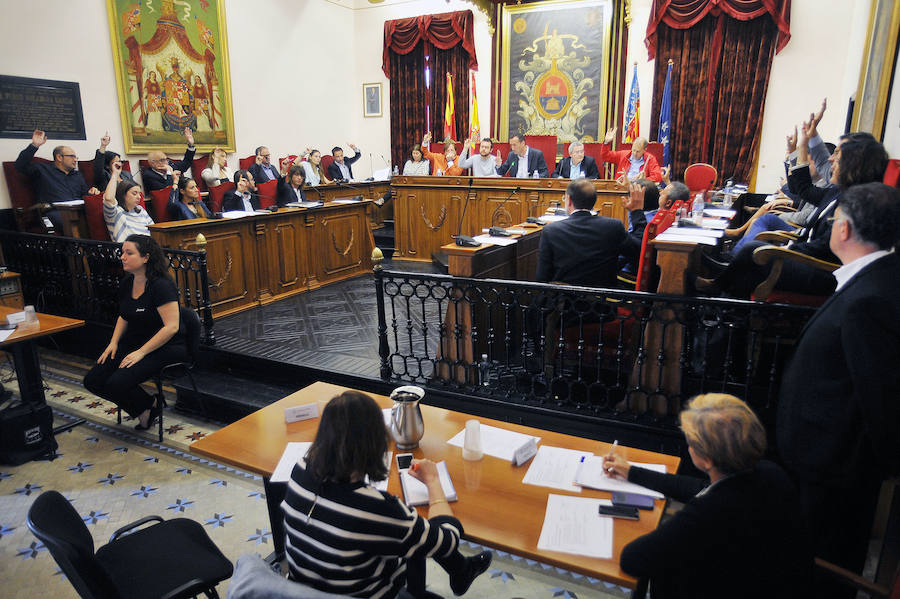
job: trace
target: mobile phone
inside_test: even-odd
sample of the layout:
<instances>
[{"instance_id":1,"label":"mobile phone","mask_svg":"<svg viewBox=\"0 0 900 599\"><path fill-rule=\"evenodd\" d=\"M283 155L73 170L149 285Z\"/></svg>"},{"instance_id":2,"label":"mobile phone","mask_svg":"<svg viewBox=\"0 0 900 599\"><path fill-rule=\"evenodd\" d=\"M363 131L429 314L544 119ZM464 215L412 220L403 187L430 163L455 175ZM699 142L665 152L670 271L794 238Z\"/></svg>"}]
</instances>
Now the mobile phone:
<instances>
[{"instance_id":1,"label":"mobile phone","mask_svg":"<svg viewBox=\"0 0 900 599\"><path fill-rule=\"evenodd\" d=\"M634 507L646 510L652 510L654 506L654 497L639 494L623 492L612 492L612 502L614 506L619 506Z\"/></svg>"},{"instance_id":2,"label":"mobile phone","mask_svg":"<svg viewBox=\"0 0 900 599\"><path fill-rule=\"evenodd\" d=\"M638 508L628 506L606 505L599 505L599 514L605 516L610 516L616 518L620 518L632 520L639 520L639 513Z\"/></svg>"},{"instance_id":3,"label":"mobile phone","mask_svg":"<svg viewBox=\"0 0 900 599\"><path fill-rule=\"evenodd\" d=\"M14 330L18 327L16 323L0 323L0 330Z\"/></svg>"},{"instance_id":4,"label":"mobile phone","mask_svg":"<svg viewBox=\"0 0 900 599\"><path fill-rule=\"evenodd\" d=\"M401 454L397 454L396 458L397 464L399 470L407 470L410 468L413 458L413 453L403 453Z\"/></svg>"}]
</instances>

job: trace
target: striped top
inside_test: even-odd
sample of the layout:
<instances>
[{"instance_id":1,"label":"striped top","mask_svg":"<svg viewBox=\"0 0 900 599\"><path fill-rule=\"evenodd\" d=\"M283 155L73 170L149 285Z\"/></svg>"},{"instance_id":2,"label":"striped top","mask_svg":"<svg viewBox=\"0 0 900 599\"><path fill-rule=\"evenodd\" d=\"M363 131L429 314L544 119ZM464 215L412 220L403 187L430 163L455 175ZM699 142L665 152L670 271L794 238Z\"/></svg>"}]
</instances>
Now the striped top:
<instances>
[{"instance_id":1,"label":"striped top","mask_svg":"<svg viewBox=\"0 0 900 599\"><path fill-rule=\"evenodd\" d=\"M116 242L124 242L129 235L133 234L150 235L148 226L155 223L146 210L137 206L132 212L127 212L117 204L113 205L103 202L103 215L111 239Z\"/></svg>"},{"instance_id":2,"label":"striped top","mask_svg":"<svg viewBox=\"0 0 900 599\"><path fill-rule=\"evenodd\" d=\"M286 552L292 579L326 592L373 599L394 598L405 583L406 566L405 558L420 557L447 557L457 550L462 527L455 518L442 516L427 520L393 496L364 483L327 483L321 486L305 471L305 459L293 468L282 508L285 516Z\"/></svg>"}]
</instances>

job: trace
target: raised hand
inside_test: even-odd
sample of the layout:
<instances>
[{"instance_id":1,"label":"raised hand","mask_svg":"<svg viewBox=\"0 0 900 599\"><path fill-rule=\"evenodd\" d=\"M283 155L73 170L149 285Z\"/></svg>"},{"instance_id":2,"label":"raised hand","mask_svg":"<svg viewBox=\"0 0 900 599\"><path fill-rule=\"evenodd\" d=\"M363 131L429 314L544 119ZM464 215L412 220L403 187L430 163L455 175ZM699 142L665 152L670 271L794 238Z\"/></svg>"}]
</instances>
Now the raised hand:
<instances>
[{"instance_id":1,"label":"raised hand","mask_svg":"<svg viewBox=\"0 0 900 599\"><path fill-rule=\"evenodd\" d=\"M433 135L429 132L423 136L422 145L425 146L430 143L432 136Z\"/></svg>"},{"instance_id":2,"label":"raised hand","mask_svg":"<svg viewBox=\"0 0 900 599\"><path fill-rule=\"evenodd\" d=\"M788 154L792 153L797 150L798 130L796 124L793 131L793 134L787 136L786 139L787 144L786 146L786 150Z\"/></svg>"},{"instance_id":3,"label":"raised hand","mask_svg":"<svg viewBox=\"0 0 900 599\"><path fill-rule=\"evenodd\" d=\"M114 176L118 176L121 172L122 168L122 163L119 161L113 161L110 165L111 172Z\"/></svg>"},{"instance_id":4,"label":"raised hand","mask_svg":"<svg viewBox=\"0 0 900 599\"><path fill-rule=\"evenodd\" d=\"M348 143L348 145L355 153L357 150L357 146L352 143Z\"/></svg>"},{"instance_id":5,"label":"raised hand","mask_svg":"<svg viewBox=\"0 0 900 599\"><path fill-rule=\"evenodd\" d=\"M187 126L184 130L184 135L186 139L187 143L189 147L193 147L195 143L193 134L192 130Z\"/></svg>"},{"instance_id":6,"label":"raised hand","mask_svg":"<svg viewBox=\"0 0 900 599\"><path fill-rule=\"evenodd\" d=\"M101 138L100 143L100 151L105 152L111 140L108 130Z\"/></svg>"},{"instance_id":7,"label":"raised hand","mask_svg":"<svg viewBox=\"0 0 900 599\"><path fill-rule=\"evenodd\" d=\"M612 143L615 138L616 130L617 132L617 127L613 127L607 131L604 139L604 143Z\"/></svg>"},{"instance_id":8,"label":"raised hand","mask_svg":"<svg viewBox=\"0 0 900 599\"><path fill-rule=\"evenodd\" d=\"M177 171L173 171L172 175L173 179L173 186L177 186L178 183L181 175L181 172L176 170Z\"/></svg>"},{"instance_id":9,"label":"raised hand","mask_svg":"<svg viewBox=\"0 0 900 599\"><path fill-rule=\"evenodd\" d=\"M615 180L617 184L626 188L629 188L630 184L630 181L627 175L627 173L623 173L623 174Z\"/></svg>"},{"instance_id":10,"label":"raised hand","mask_svg":"<svg viewBox=\"0 0 900 599\"><path fill-rule=\"evenodd\" d=\"M671 169L669 166L661 167L661 178L663 182L667 185L671 185L670 175Z\"/></svg>"},{"instance_id":11,"label":"raised hand","mask_svg":"<svg viewBox=\"0 0 900 599\"><path fill-rule=\"evenodd\" d=\"M500 150L498 149L495 156L496 166L498 167L502 165L502 159L500 154Z\"/></svg>"},{"instance_id":12,"label":"raised hand","mask_svg":"<svg viewBox=\"0 0 900 599\"><path fill-rule=\"evenodd\" d=\"M626 210L630 211L643 209L644 203L644 197L645 191L644 187L636 183L630 183L629 196L623 200L623 205Z\"/></svg>"},{"instance_id":13,"label":"raised hand","mask_svg":"<svg viewBox=\"0 0 900 599\"><path fill-rule=\"evenodd\" d=\"M31 142L35 147L39 147L46 143L47 139L46 133L42 130L34 130Z\"/></svg>"},{"instance_id":14,"label":"raised hand","mask_svg":"<svg viewBox=\"0 0 900 599\"><path fill-rule=\"evenodd\" d=\"M818 113L810 113L810 120L807 129L807 136L809 140L818 135L817 128L818 124L822 119L827 106L827 98L825 98Z\"/></svg>"}]
</instances>

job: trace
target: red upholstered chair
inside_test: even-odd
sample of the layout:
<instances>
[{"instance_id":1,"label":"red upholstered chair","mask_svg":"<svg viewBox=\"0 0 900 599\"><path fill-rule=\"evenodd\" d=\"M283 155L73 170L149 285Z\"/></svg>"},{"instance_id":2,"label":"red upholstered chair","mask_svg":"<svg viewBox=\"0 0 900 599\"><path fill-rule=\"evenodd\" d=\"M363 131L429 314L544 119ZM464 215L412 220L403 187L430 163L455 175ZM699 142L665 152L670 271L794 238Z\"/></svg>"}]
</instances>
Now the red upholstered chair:
<instances>
[{"instance_id":1,"label":"red upholstered chair","mask_svg":"<svg viewBox=\"0 0 900 599\"><path fill-rule=\"evenodd\" d=\"M94 167L93 160L78 160L77 167L78 171L81 172L89 188L94 186Z\"/></svg>"},{"instance_id":2,"label":"red upholstered chair","mask_svg":"<svg viewBox=\"0 0 900 599\"><path fill-rule=\"evenodd\" d=\"M149 193L151 197L151 208L150 213L155 223L161 223L170 221L167 208L172 189L172 185L163 189L151 191Z\"/></svg>"},{"instance_id":3,"label":"red upholstered chair","mask_svg":"<svg viewBox=\"0 0 900 599\"><path fill-rule=\"evenodd\" d=\"M222 211L222 204L225 193L235 189L235 184L232 182L226 182L210 189L209 194L210 210L214 213Z\"/></svg>"},{"instance_id":4,"label":"red upholstered chair","mask_svg":"<svg viewBox=\"0 0 900 599\"><path fill-rule=\"evenodd\" d=\"M884 175L883 182L888 185L896 187L900 187L900 159L890 159Z\"/></svg>"},{"instance_id":5,"label":"red upholstered chair","mask_svg":"<svg viewBox=\"0 0 900 599\"><path fill-rule=\"evenodd\" d=\"M239 158L239 166L240 170L247 170L255 163L256 155L252 155L245 158Z\"/></svg>"},{"instance_id":6,"label":"red upholstered chair","mask_svg":"<svg viewBox=\"0 0 900 599\"><path fill-rule=\"evenodd\" d=\"M202 171L208 166L209 154L198 157L195 157L192 162L191 172L191 176L195 181L200 191L204 192L208 191L208 188L201 176Z\"/></svg>"},{"instance_id":7,"label":"red upholstered chair","mask_svg":"<svg viewBox=\"0 0 900 599\"><path fill-rule=\"evenodd\" d=\"M36 204L37 198L31 183L27 177L14 168L14 161L3 162L3 168L18 229L23 232L44 233L45 230L36 211L28 209ZM36 157L32 161L39 162L51 162L45 159Z\"/></svg>"},{"instance_id":8,"label":"red upholstered chair","mask_svg":"<svg viewBox=\"0 0 900 599\"><path fill-rule=\"evenodd\" d=\"M557 141L557 136L534 136L526 135L525 140L526 144L530 147L540 150L543 154L548 168L548 172L552 173L555 168L556 163Z\"/></svg>"},{"instance_id":9,"label":"red upholstered chair","mask_svg":"<svg viewBox=\"0 0 900 599\"><path fill-rule=\"evenodd\" d=\"M687 167L684 173L684 183L692 193L696 192L712 190L717 178L717 170L711 165L704 163L694 163Z\"/></svg>"},{"instance_id":10,"label":"red upholstered chair","mask_svg":"<svg viewBox=\"0 0 900 599\"><path fill-rule=\"evenodd\" d=\"M501 159L505 162L507 159L510 152L510 146L508 142L504 142L494 141L492 148L492 153L495 157L500 150Z\"/></svg>"},{"instance_id":11,"label":"red upholstered chair","mask_svg":"<svg viewBox=\"0 0 900 599\"><path fill-rule=\"evenodd\" d=\"M88 228L88 234L91 239L99 241L110 241L108 230L106 226L103 214L103 198L101 193L96 195L88 196L84 196L85 206L85 212Z\"/></svg>"},{"instance_id":12,"label":"red upholstered chair","mask_svg":"<svg viewBox=\"0 0 900 599\"><path fill-rule=\"evenodd\" d=\"M259 196L260 204L260 209L266 209L276 204L277 185L278 181L276 180L271 180L266 182L257 184L257 188Z\"/></svg>"},{"instance_id":13,"label":"red upholstered chair","mask_svg":"<svg viewBox=\"0 0 900 599\"><path fill-rule=\"evenodd\" d=\"M333 156L329 154L321 154L321 167L323 172L328 176L328 169L330 165L334 162Z\"/></svg>"},{"instance_id":14,"label":"red upholstered chair","mask_svg":"<svg viewBox=\"0 0 900 599\"><path fill-rule=\"evenodd\" d=\"M668 210L659 210L645 229L642 241L635 287L635 291L643 291L656 292L655 274L656 252L654 246L650 242L658 235L664 232L674 222L677 211L682 202L678 201Z\"/></svg>"}]
</instances>

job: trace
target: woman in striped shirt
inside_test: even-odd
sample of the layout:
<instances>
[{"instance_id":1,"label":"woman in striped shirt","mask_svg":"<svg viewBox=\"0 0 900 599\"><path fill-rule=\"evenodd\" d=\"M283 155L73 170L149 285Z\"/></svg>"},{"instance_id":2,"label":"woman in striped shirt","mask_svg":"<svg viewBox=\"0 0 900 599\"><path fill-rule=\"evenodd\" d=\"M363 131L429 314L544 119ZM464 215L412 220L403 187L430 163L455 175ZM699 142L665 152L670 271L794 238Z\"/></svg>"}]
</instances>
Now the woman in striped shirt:
<instances>
[{"instance_id":1,"label":"woman in striped shirt","mask_svg":"<svg viewBox=\"0 0 900 599\"><path fill-rule=\"evenodd\" d=\"M389 445L381 409L369 396L353 391L347 391L332 399L323 410L316 438L306 457L294 467L282 507L285 519L286 549L291 578L326 592L364 598L388 599L409 597L408 591L402 588L408 577L412 582L425 571L415 572L413 566L424 567L424 557L433 557L449 575L451 588L456 595L465 594L474 579L488 568L493 555L488 551L467 558L458 549L462 526L454 516L444 495L434 463L427 460L416 461L409 474L426 484L429 494L429 510L427 520L392 495L378 490L366 481L385 480L390 469L383 459Z\"/></svg>"},{"instance_id":2,"label":"woman in striped shirt","mask_svg":"<svg viewBox=\"0 0 900 599\"><path fill-rule=\"evenodd\" d=\"M103 196L103 215L111 240L122 243L132 234L149 235L148 226L155 223L144 208L140 207L141 193L140 186L133 180L121 180L121 163L112 162L111 167L111 175Z\"/></svg>"}]
</instances>

